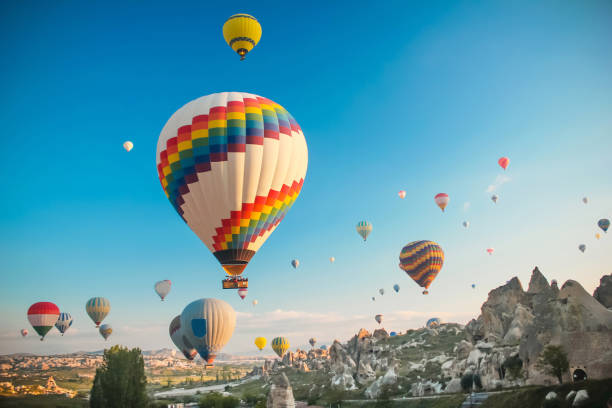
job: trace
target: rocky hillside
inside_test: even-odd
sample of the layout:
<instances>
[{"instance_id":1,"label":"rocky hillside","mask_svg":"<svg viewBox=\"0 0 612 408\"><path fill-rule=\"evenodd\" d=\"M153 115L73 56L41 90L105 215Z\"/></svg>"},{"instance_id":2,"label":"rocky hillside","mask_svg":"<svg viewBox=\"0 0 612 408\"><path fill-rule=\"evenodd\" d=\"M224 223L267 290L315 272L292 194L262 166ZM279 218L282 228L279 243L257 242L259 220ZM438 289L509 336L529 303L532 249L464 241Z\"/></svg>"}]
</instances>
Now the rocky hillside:
<instances>
[{"instance_id":1,"label":"rocky hillside","mask_svg":"<svg viewBox=\"0 0 612 408\"><path fill-rule=\"evenodd\" d=\"M467 373L480 373L484 388L493 389L526 384L550 384L556 380L538 371L535 364L541 351L547 344L559 344L567 351L571 369L582 368L591 379L612 377L612 312L602 304L610 293L610 278L605 276L595 294L599 294L598 301L586 292L578 282L569 279L559 290L556 282L549 283L539 270L535 267L526 292L518 278L513 278L504 285L491 291L481 309L481 315L464 326L448 322L433 329L424 328L405 332L391 338L383 328L371 333L363 329L345 343L336 340L328 350L317 349L287 353L281 361L267 361L261 369L256 369L254 373L262 376L250 389L265 392L274 376L284 372L290 381L297 400L322 401L328 395L343 391L344 398L380 398L382 394L390 397L421 396L444 392L460 392L460 377ZM515 379L506 370L508 360L519 361L524 369Z\"/></svg>"}]
</instances>

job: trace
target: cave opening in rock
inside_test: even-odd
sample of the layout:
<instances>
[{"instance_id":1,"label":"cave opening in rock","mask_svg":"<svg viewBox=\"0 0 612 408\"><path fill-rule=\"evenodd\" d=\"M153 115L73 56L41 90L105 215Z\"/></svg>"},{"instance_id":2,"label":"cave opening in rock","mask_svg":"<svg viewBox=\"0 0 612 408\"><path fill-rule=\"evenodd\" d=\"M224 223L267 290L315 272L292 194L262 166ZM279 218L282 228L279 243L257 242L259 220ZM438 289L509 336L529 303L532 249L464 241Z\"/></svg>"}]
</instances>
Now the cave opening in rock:
<instances>
[{"instance_id":1,"label":"cave opening in rock","mask_svg":"<svg viewBox=\"0 0 612 408\"><path fill-rule=\"evenodd\" d=\"M584 381L587 379L587 375L585 371L581 369L577 369L573 371L573 381L575 382Z\"/></svg>"}]
</instances>

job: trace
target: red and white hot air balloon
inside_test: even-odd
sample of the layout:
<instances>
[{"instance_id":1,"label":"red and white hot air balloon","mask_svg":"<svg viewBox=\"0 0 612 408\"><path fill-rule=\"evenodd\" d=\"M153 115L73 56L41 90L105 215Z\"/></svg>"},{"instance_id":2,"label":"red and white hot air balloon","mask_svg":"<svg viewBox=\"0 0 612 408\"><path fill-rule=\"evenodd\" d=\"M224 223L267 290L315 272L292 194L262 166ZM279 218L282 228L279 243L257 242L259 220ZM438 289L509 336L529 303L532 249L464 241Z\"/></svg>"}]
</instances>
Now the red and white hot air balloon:
<instances>
[{"instance_id":1,"label":"red and white hot air balloon","mask_svg":"<svg viewBox=\"0 0 612 408\"><path fill-rule=\"evenodd\" d=\"M239 288L237 292L241 299L243 299L247 296L248 290L247 288Z\"/></svg>"},{"instance_id":2,"label":"red and white hot air balloon","mask_svg":"<svg viewBox=\"0 0 612 408\"><path fill-rule=\"evenodd\" d=\"M26 337L28 334L29 333L27 329L21 329L20 334L21 332L22 337Z\"/></svg>"},{"instance_id":3,"label":"red and white hot air balloon","mask_svg":"<svg viewBox=\"0 0 612 408\"><path fill-rule=\"evenodd\" d=\"M489 255L492 255L494 251L494 248L487 248L486 251Z\"/></svg>"},{"instance_id":4,"label":"red and white hot air balloon","mask_svg":"<svg viewBox=\"0 0 612 408\"><path fill-rule=\"evenodd\" d=\"M404 199L406 195L406 191L404 190L400 190L398 193L399 198Z\"/></svg>"},{"instance_id":5,"label":"red and white hot air balloon","mask_svg":"<svg viewBox=\"0 0 612 408\"><path fill-rule=\"evenodd\" d=\"M448 194L444 193L439 193L434 198L436 203L441 210L444 211L450 200Z\"/></svg>"},{"instance_id":6,"label":"red and white hot air balloon","mask_svg":"<svg viewBox=\"0 0 612 408\"><path fill-rule=\"evenodd\" d=\"M502 157L498 160L498 164L505 170L506 170L510 162L509 158L507 157Z\"/></svg>"}]
</instances>

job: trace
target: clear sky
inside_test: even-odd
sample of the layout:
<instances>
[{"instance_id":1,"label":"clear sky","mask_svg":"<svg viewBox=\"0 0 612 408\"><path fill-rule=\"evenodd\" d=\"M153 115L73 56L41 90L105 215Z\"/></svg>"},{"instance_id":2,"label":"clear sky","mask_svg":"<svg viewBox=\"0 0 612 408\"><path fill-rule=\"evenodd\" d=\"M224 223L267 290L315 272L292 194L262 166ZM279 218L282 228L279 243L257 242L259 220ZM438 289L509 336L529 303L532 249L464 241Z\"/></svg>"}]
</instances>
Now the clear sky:
<instances>
[{"instance_id":1,"label":"clear sky","mask_svg":"<svg viewBox=\"0 0 612 408\"><path fill-rule=\"evenodd\" d=\"M99 349L114 342L148 349L172 346L166 327L191 300L209 296L226 300L238 311L238 325L226 352L253 352L253 337L287 335L292 345L304 347L310 335L327 344L335 338L345 340L362 327L375 329L374 314L385 314L384 328L398 331L421 326L429 316L465 323L477 314L489 291L517 275L526 286L536 264L549 279L576 279L591 293L603 274L612 272L612 231L597 242L597 219L612 216L612 1L496 1L346 2L230 2L0 1L0 98L2 199L0 203L0 309L0 353L23 352L46 353ZM309 146L309 168L300 197L245 271L250 281L248 298L242 302L234 291L220 290L223 274L217 260L179 218L161 190L155 166L156 141L165 122L180 106L200 96L220 91L242 91L262 95L283 105L299 122ZM435 240L445 249L446 261L428 296L397 266L401 246L419 239ZM33 336L21 340L17 330L29 326L25 315L31 303L51 300L76 320L63 339L54 328L42 344ZM264 28L261 42L242 63L224 41L220 30L227 17L241 11L256 16ZM93 296L107 296L113 308L106 320L116 330L105 344L84 311L85 301ZM162 304L151 286L160 279L172 279L173 290ZM354 229L359 220L370 220L374 229L365 245ZM452 199L444 214L436 207L432 197L442 191ZM512 160L506 173L496 163L501 155ZM122 150L124 140L134 141L132 153ZM294 257L302 263L297 271L289 265ZM496 206L489 198L493 191L501 197ZM408 191L404 201L396 197L399 189ZM399 295L392 292L394 282L402 286ZM472 223L467 231L460 224L466 219ZM494 256L486 255L486 247L495 247ZM587 244L584 255L576 247Z\"/></svg>"}]
</instances>

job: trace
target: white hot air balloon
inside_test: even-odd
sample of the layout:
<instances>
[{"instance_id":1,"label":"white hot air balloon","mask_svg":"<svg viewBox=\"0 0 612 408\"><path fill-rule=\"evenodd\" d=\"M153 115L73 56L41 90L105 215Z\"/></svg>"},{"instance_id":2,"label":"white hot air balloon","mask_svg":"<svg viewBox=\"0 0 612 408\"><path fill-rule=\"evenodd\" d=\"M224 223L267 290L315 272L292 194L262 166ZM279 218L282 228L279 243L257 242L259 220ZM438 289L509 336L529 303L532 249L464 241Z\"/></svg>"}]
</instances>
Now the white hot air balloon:
<instances>
[{"instance_id":1,"label":"white hot air balloon","mask_svg":"<svg viewBox=\"0 0 612 408\"><path fill-rule=\"evenodd\" d=\"M200 355L208 364L212 364L218 352L222 349L232 336L236 325L236 314L233 308L226 302L221 300L209 298L203 298L195 301L186 306L181 315L181 327L185 336L187 341L197 350Z\"/></svg>"},{"instance_id":2,"label":"white hot air balloon","mask_svg":"<svg viewBox=\"0 0 612 408\"><path fill-rule=\"evenodd\" d=\"M158 174L163 190L175 210L218 260L228 277L223 282L223 289L235 289L248 286L248 280L240 277L249 262L286 215L301 191L307 168L308 156L306 140L298 123L282 106L264 97L240 92L222 92L201 97L186 104L172 115L163 128L158 139L156 158Z\"/></svg>"},{"instance_id":3,"label":"white hot air balloon","mask_svg":"<svg viewBox=\"0 0 612 408\"><path fill-rule=\"evenodd\" d=\"M181 329L180 314L171 321L169 328L169 332L171 339L175 345L183 354L190 361L194 359L197 355L197 351L187 341Z\"/></svg>"},{"instance_id":4,"label":"white hot air balloon","mask_svg":"<svg viewBox=\"0 0 612 408\"><path fill-rule=\"evenodd\" d=\"M131 141L128 141L124 142L123 146L126 151L129 152L133 149L133 143Z\"/></svg>"},{"instance_id":5,"label":"white hot air balloon","mask_svg":"<svg viewBox=\"0 0 612 408\"><path fill-rule=\"evenodd\" d=\"M161 280L163 281L158 281L154 286L155 291L160 297L162 301L163 301L170 291L171 289L171 281L169 280Z\"/></svg>"}]
</instances>

